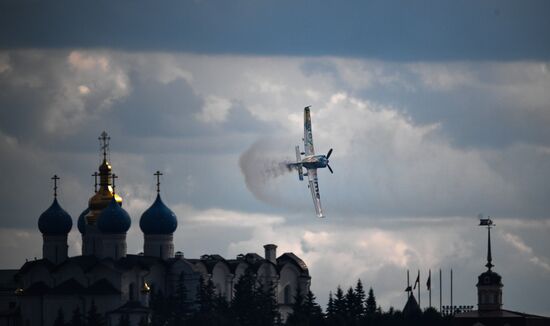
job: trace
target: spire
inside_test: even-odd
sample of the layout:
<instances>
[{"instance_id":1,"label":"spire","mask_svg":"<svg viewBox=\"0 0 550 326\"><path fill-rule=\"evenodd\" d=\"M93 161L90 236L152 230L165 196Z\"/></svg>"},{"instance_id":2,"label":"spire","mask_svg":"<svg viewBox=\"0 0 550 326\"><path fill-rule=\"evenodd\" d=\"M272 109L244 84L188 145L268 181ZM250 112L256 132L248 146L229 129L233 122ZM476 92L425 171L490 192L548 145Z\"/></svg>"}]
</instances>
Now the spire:
<instances>
[{"instance_id":1,"label":"spire","mask_svg":"<svg viewBox=\"0 0 550 326\"><path fill-rule=\"evenodd\" d=\"M54 182L54 198L58 197L57 196L57 182L60 178L56 175L55 175L51 178Z\"/></svg>"},{"instance_id":2,"label":"spire","mask_svg":"<svg viewBox=\"0 0 550 326\"><path fill-rule=\"evenodd\" d=\"M491 271L491 268L495 266L492 263L491 242L490 233L491 227L495 226L494 225L493 222L489 217L485 219L481 214L479 215L480 219L480 226L487 226L488 233L487 256L487 264L485 265L488 269L488 271Z\"/></svg>"},{"instance_id":3,"label":"spire","mask_svg":"<svg viewBox=\"0 0 550 326\"><path fill-rule=\"evenodd\" d=\"M153 175L155 175L157 179L157 194L161 193L160 192L160 176L161 176L164 174L159 171L155 171L157 172Z\"/></svg>"}]
</instances>

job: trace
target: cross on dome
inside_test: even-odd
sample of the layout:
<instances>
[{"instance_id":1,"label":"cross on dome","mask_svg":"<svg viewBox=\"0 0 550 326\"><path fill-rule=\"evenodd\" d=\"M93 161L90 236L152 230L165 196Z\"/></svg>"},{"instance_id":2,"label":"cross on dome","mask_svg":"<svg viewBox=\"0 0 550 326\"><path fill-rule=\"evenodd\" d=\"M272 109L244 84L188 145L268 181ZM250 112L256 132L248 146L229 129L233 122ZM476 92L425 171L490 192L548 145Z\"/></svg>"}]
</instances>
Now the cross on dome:
<instances>
[{"instance_id":1,"label":"cross on dome","mask_svg":"<svg viewBox=\"0 0 550 326\"><path fill-rule=\"evenodd\" d=\"M109 148L109 144L110 138L106 132L104 130L98 138L98 139L100 142L100 148L103 152L103 157L106 161L107 153Z\"/></svg>"},{"instance_id":2,"label":"cross on dome","mask_svg":"<svg viewBox=\"0 0 550 326\"><path fill-rule=\"evenodd\" d=\"M155 175L157 179L157 194L160 193L160 176L161 176L164 174L159 171L155 171L157 172L153 175Z\"/></svg>"},{"instance_id":3,"label":"cross on dome","mask_svg":"<svg viewBox=\"0 0 550 326\"><path fill-rule=\"evenodd\" d=\"M51 178L54 182L54 198L58 197L57 196L57 182L60 178L56 175L55 175Z\"/></svg>"}]
</instances>

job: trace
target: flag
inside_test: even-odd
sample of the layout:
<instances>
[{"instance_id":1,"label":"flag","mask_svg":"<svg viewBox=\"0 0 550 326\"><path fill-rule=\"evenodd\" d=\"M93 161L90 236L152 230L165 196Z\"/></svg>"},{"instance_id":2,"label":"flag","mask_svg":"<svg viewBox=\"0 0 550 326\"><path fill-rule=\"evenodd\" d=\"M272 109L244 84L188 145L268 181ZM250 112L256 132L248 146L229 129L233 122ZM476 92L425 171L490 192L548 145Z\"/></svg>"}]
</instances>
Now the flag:
<instances>
[{"instance_id":1,"label":"flag","mask_svg":"<svg viewBox=\"0 0 550 326\"><path fill-rule=\"evenodd\" d=\"M493 223L491 219L489 218L485 218L487 219L480 219L480 224L478 225L483 226L489 226L493 225Z\"/></svg>"},{"instance_id":2,"label":"flag","mask_svg":"<svg viewBox=\"0 0 550 326\"><path fill-rule=\"evenodd\" d=\"M431 289L431 272L430 274L427 281L426 286L427 286L427 290L430 291Z\"/></svg>"},{"instance_id":3,"label":"flag","mask_svg":"<svg viewBox=\"0 0 550 326\"><path fill-rule=\"evenodd\" d=\"M416 289L417 283L419 286L420 280L420 274L418 270L418 273L416 281L415 281L413 289Z\"/></svg>"}]
</instances>

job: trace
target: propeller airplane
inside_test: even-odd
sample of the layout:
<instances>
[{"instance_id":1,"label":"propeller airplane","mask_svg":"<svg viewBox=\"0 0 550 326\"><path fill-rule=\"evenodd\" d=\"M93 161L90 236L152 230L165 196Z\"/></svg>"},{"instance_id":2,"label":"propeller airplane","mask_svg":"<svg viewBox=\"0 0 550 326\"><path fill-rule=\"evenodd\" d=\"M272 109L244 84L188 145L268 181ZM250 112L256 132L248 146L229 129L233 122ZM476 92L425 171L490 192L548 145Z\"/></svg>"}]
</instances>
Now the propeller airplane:
<instances>
[{"instance_id":1,"label":"propeller airplane","mask_svg":"<svg viewBox=\"0 0 550 326\"><path fill-rule=\"evenodd\" d=\"M332 147L326 155L315 155L312 134L312 129L310 111L310 106L304 107L304 152L301 152L299 146L295 146L296 154L296 162L287 164L287 167L297 169L299 180L303 180L304 175L308 177L308 188L310 189L315 209L317 216L321 218L325 217L322 210L318 181L317 169L327 167L332 174L333 171L329 164L329 159L333 151ZM305 168L307 172L304 173L303 168Z\"/></svg>"}]
</instances>

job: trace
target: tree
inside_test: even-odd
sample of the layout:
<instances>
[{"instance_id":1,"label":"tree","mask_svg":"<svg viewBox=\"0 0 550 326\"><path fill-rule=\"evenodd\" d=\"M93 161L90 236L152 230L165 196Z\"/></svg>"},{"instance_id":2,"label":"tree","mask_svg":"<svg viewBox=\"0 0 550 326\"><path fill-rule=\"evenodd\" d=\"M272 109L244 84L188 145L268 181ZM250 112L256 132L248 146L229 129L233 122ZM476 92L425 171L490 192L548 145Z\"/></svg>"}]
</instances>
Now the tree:
<instances>
[{"instance_id":1,"label":"tree","mask_svg":"<svg viewBox=\"0 0 550 326\"><path fill-rule=\"evenodd\" d=\"M94 300L93 299L89 310L86 317L86 326L101 326L105 325L105 322L102 316L99 312Z\"/></svg>"},{"instance_id":2,"label":"tree","mask_svg":"<svg viewBox=\"0 0 550 326\"><path fill-rule=\"evenodd\" d=\"M353 305L353 314L354 314L360 318L364 317L365 311L365 301L366 297L364 289L362 283L360 279L358 279L355 289L355 301Z\"/></svg>"},{"instance_id":3,"label":"tree","mask_svg":"<svg viewBox=\"0 0 550 326\"><path fill-rule=\"evenodd\" d=\"M369 290L368 295L366 302L366 314L369 318L370 317L374 316L377 310L377 306L375 297L373 291L372 286Z\"/></svg>"},{"instance_id":4,"label":"tree","mask_svg":"<svg viewBox=\"0 0 550 326\"><path fill-rule=\"evenodd\" d=\"M255 277L250 268L247 268L244 274L239 279L235 286L235 294L231 306L238 322L242 326L252 326L256 325L255 320L255 316L257 304L255 301L256 297Z\"/></svg>"},{"instance_id":5,"label":"tree","mask_svg":"<svg viewBox=\"0 0 550 326\"><path fill-rule=\"evenodd\" d=\"M126 314L121 314L119 319L118 326L130 326L130 319L128 315Z\"/></svg>"},{"instance_id":6,"label":"tree","mask_svg":"<svg viewBox=\"0 0 550 326\"><path fill-rule=\"evenodd\" d=\"M332 291L330 291L329 294L329 298L326 311L326 318L330 325L334 320L336 315L336 314L333 296L332 293Z\"/></svg>"},{"instance_id":7,"label":"tree","mask_svg":"<svg viewBox=\"0 0 550 326\"><path fill-rule=\"evenodd\" d=\"M257 325L266 325L264 326L274 325L279 315L278 307L276 297L275 286L272 281L268 281L267 284L260 284L260 285L255 292L256 302L258 303L257 320Z\"/></svg>"},{"instance_id":8,"label":"tree","mask_svg":"<svg viewBox=\"0 0 550 326\"><path fill-rule=\"evenodd\" d=\"M72 326L82 326L84 325L82 313L80 312L80 308L78 307L76 307L73 311L71 319L69 322L69 325Z\"/></svg>"},{"instance_id":9,"label":"tree","mask_svg":"<svg viewBox=\"0 0 550 326\"><path fill-rule=\"evenodd\" d=\"M316 301L316 297L310 289L307 294L304 305L305 310L309 317L309 325L313 326L314 325L322 325L324 322L324 317L322 309Z\"/></svg>"},{"instance_id":10,"label":"tree","mask_svg":"<svg viewBox=\"0 0 550 326\"><path fill-rule=\"evenodd\" d=\"M58 310L56 318L53 325L56 326L65 326L65 320L63 311L60 306L60 308Z\"/></svg>"},{"instance_id":11,"label":"tree","mask_svg":"<svg viewBox=\"0 0 550 326\"><path fill-rule=\"evenodd\" d=\"M292 305L292 313L289 314L287 318L286 324L295 326L300 325L306 325L307 313L305 308L304 299L305 299L299 286L294 297L294 301Z\"/></svg>"}]
</instances>

